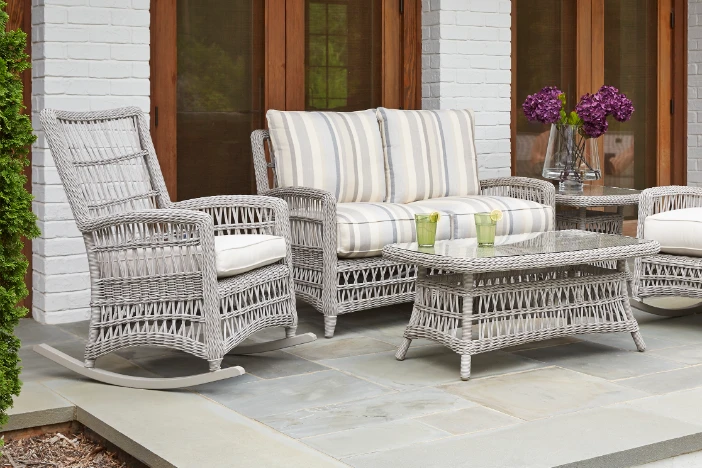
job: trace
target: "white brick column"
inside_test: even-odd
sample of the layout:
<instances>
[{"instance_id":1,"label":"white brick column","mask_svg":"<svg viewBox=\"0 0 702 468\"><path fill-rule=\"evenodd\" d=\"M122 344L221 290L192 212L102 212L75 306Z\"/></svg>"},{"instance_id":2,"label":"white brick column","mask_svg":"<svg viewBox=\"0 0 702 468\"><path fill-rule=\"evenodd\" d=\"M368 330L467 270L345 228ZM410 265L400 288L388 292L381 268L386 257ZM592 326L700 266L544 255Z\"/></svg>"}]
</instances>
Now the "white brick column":
<instances>
[{"instance_id":1,"label":"white brick column","mask_svg":"<svg viewBox=\"0 0 702 468\"><path fill-rule=\"evenodd\" d=\"M688 171L687 176L688 186L702 186L702 0L688 0L688 142L687 161Z\"/></svg>"},{"instance_id":2,"label":"white brick column","mask_svg":"<svg viewBox=\"0 0 702 468\"><path fill-rule=\"evenodd\" d=\"M32 122L39 137L32 150L32 187L35 198L34 210L38 217L41 237L33 241L33 317L42 323L58 323L87 319L89 315L89 275L83 240L78 231L39 122L39 112L45 108L78 111L97 110L132 105L149 112L150 0L34 0L32 8Z\"/></svg>"},{"instance_id":3,"label":"white brick column","mask_svg":"<svg viewBox=\"0 0 702 468\"><path fill-rule=\"evenodd\" d=\"M476 142L480 178L511 176L510 141L511 72L511 1L483 0L422 0L423 76L423 107L429 109L469 108L476 112Z\"/></svg>"}]
</instances>

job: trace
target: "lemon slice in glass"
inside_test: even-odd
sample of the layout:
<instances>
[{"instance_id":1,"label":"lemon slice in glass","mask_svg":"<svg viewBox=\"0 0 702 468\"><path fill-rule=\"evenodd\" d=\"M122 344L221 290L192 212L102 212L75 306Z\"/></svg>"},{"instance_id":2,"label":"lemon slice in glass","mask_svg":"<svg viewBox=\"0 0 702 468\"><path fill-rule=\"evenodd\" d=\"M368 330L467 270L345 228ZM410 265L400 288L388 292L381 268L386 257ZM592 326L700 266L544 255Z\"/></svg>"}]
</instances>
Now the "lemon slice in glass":
<instances>
[{"instance_id":1,"label":"lemon slice in glass","mask_svg":"<svg viewBox=\"0 0 702 468\"><path fill-rule=\"evenodd\" d=\"M436 212L432 212L429 217L430 222L435 223L439 221L440 217L440 213Z\"/></svg>"},{"instance_id":2,"label":"lemon slice in glass","mask_svg":"<svg viewBox=\"0 0 702 468\"><path fill-rule=\"evenodd\" d=\"M493 222L496 222L502 219L503 218L503 214L501 210L497 209L491 210L490 217Z\"/></svg>"}]
</instances>

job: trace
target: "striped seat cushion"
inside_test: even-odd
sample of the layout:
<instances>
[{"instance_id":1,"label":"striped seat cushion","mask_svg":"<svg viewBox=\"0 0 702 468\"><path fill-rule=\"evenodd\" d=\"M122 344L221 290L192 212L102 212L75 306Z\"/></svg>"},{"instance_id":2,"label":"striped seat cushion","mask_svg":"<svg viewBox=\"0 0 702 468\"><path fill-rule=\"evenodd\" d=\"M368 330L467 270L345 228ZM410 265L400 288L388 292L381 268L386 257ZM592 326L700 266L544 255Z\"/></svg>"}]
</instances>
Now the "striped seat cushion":
<instances>
[{"instance_id":1,"label":"striped seat cushion","mask_svg":"<svg viewBox=\"0 0 702 468\"><path fill-rule=\"evenodd\" d=\"M382 202L385 198L384 162L381 139L377 119L373 110L343 113L327 112L284 112L271 110L266 114L276 163L278 187L310 187L331 192L338 202Z\"/></svg>"},{"instance_id":2,"label":"striped seat cushion","mask_svg":"<svg viewBox=\"0 0 702 468\"><path fill-rule=\"evenodd\" d=\"M476 236L473 214L479 212L489 212L496 208L503 211L503 219L497 223L496 235L519 234L554 230L554 216L552 207L528 201L504 197L482 196L469 196L432 199L405 204L379 203L347 203L337 204L337 253L339 257L348 258L380 256L383 246L398 242L412 242L416 240L415 233L414 215L436 211L442 215L437 226L436 240L458 238L470 238Z\"/></svg>"},{"instance_id":3,"label":"striped seat cushion","mask_svg":"<svg viewBox=\"0 0 702 468\"><path fill-rule=\"evenodd\" d=\"M467 110L434 110L410 111L379 108L376 113L380 123L385 161L387 201L393 203L404 203L441 197L478 195L480 187L477 172L477 159L474 141L474 124L472 112Z\"/></svg>"}]
</instances>

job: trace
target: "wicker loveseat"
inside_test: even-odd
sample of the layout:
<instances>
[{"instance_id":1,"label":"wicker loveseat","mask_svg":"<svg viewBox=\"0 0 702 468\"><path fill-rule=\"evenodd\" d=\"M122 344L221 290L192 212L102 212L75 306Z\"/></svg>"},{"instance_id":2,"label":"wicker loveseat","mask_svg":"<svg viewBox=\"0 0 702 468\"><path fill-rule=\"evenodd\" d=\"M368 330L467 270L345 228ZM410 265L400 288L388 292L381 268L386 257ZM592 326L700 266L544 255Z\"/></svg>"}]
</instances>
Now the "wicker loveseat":
<instances>
[{"instance_id":1,"label":"wicker loveseat","mask_svg":"<svg viewBox=\"0 0 702 468\"><path fill-rule=\"evenodd\" d=\"M257 130L251 134L258 193L283 198L289 205L296 294L325 315L325 337L333 336L338 315L413 300L416 267L384 260L381 255L383 246L396 242L415 241L414 214L437 211L442 214L437 230L437 240L475 237L474 213L501 209L505 215L497 226L498 234L516 234L554 230L554 185L540 180L516 177L479 180L474 135L474 114L468 110L405 111L381 109L344 113L268 111L269 130Z\"/></svg>"}]
</instances>

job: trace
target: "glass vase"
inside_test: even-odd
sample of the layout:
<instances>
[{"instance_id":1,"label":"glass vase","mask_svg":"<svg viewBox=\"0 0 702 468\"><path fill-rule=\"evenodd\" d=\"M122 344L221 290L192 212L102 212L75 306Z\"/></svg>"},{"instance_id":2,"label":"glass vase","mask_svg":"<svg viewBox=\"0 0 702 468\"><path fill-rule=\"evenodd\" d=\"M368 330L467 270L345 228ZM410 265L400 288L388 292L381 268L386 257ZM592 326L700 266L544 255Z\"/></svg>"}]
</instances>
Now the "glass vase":
<instances>
[{"instance_id":1,"label":"glass vase","mask_svg":"<svg viewBox=\"0 0 702 468\"><path fill-rule=\"evenodd\" d=\"M581 192L583 188L583 182L601 179L602 175L600 168L600 163L597 139L586 137L582 131L582 126L552 124L544 162L542 176L547 179L558 180L560 184L558 189L562 192Z\"/></svg>"}]
</instances>

